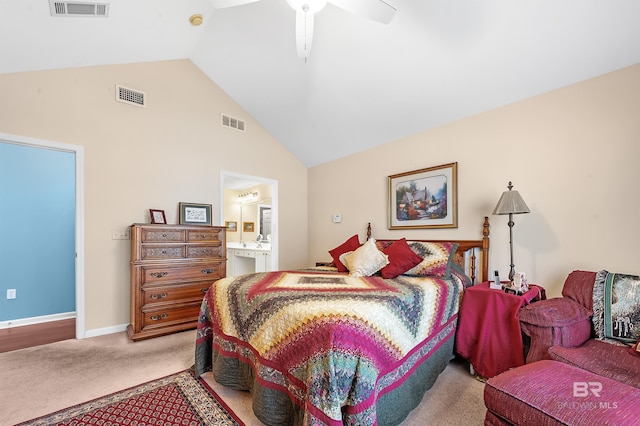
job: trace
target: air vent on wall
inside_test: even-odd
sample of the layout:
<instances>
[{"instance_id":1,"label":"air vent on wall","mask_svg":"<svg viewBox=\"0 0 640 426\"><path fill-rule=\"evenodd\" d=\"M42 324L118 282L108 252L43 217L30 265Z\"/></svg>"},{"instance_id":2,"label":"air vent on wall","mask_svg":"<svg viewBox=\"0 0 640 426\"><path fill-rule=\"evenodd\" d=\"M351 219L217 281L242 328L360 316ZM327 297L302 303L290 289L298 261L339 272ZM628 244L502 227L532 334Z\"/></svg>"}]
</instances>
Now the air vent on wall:
<instances>
[{"instance_id":1,"label":"air vent on wall","mask_svg":"<svg viewBox=\"0 0 640 426\"><path fill-rule=\"evenodd\" d=\"M232 128L241 131L245 131L245 122L236 118L234 118L224 114L222 114L222 123L221 121L222 126Z\"/></svg>"},{"instance_id":2,"label":"air vent on wall","mask_svg":"<svg viewBox=\"0 0 640 426\"><path fill-rule=\"evenodd\" d=\"M123 87L117 84L116 85L116 101L130 104L138 106L146 107L145 100L145 95L143 92Z\"/></svg>"},{"instance_id":3,"label":"air vent on wall","mask_svg":"<svg viewBox=\"0 0 640 426\"><path fill-rule=\"evenodd\" d=\"M51 16L57 17L64 16L108 17L109 3L82 2L77 2L61 1L49 0Z\"/></svg>"}]
</instances>

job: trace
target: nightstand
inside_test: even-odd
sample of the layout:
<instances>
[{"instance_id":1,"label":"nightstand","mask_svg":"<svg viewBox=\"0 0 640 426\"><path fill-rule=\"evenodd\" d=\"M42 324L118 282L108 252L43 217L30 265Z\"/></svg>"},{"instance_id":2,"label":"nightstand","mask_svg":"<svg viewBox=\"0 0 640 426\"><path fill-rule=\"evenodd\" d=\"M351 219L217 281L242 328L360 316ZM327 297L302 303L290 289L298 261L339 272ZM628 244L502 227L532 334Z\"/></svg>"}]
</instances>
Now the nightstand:
<instances>
[{"instance_id":1,"label":"nightstand","mask_svg":"<svg viewBox=\"0 0 640 426\"><path fill-rule=\"evenodd\" d=\"M530 284L530 290L522 295L507 294L503 290L489 289L489 282L484 282L466 289L463 296L458 319L458 325L456 335L456 352L462 357L468 360L476 373L485 378L489 378L507 370L524 364L524 354L523 343L518 314L521 308L537 300L546 299L545 291L542 287Z\"/></svg>"}]
</instances>

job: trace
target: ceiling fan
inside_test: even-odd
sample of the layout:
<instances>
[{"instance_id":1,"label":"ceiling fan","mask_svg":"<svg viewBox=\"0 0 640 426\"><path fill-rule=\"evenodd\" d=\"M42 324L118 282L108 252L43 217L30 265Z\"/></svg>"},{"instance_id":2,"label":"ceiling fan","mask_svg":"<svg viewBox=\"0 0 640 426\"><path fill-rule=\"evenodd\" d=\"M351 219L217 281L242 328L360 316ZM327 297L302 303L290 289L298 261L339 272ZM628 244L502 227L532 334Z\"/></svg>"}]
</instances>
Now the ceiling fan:
<instances>
[{"instance_id":1,"label":"ceiling fan","mask_svg":"<svg viewBox=\"0 0 640 426\"><path fill-rule=\"evenodd\" d=\"M289 5L296 11L296 43L298 56L306 59L310 54L313 35L314 14L323 9L328 2L347 11L384 24L389 23L395 15L396 9L392 6L383 0L286 0ZM213 6L218 9L238 6L258 1L260 0L212 0Z\"/></svg>"}]
</instances>

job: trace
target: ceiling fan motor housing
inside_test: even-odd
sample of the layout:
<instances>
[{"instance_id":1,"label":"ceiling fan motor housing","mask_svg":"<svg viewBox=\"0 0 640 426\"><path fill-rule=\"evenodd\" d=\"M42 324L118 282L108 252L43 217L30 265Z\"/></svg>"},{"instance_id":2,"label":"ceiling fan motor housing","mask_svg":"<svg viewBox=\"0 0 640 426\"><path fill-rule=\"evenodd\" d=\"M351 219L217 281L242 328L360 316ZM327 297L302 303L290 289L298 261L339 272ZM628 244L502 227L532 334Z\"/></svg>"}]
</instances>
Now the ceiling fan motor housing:
<instances>
[{"instance_id":1,"label":"ceiling fan motor housing","mask_svg":"<svg viewBox=\"0 0 640 426\"><path fill-rule=\"evenodd\" d=\"M314 14L319 11L323 9L327 4L327 0L287 0L287 2L291 8L292 8L297 12L301 12L307 14Z\"/></svg>"}]
</instances>

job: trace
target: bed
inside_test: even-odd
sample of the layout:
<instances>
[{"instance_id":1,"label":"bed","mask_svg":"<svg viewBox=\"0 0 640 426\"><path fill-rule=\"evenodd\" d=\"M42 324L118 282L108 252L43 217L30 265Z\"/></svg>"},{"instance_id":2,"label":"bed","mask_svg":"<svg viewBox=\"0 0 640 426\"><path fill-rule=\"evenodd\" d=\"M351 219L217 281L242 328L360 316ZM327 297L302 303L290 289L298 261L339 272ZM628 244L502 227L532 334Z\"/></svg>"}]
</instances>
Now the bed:
<instances>
[{"instance_id":1,"label":"bed","mask_svg":"<svg viewBox=\"0 0 640 426\"><path fill-rule=\"evenodd\" d=\"M204 296L198 321L195 368L198 375L212 370L214 379L222 385L251 392L255 416L268 425L394 425L400 423L419 402L452 358L459 304L465 287L488 280L489 221L485 216L480 240L438 241L374 240L368 226L366 242L357 246L343 243L339 257L333 251L334 264L301 270L258 273L225 278L215 282ZM378 258L381 252L387 257L387 265L370 275L356 260ZM398 267L411 258L413 267L398 276ZM437 251L446 262L433 262ZM416 256L406 252L407 245Z\"/></svg>"}]
</instances>

